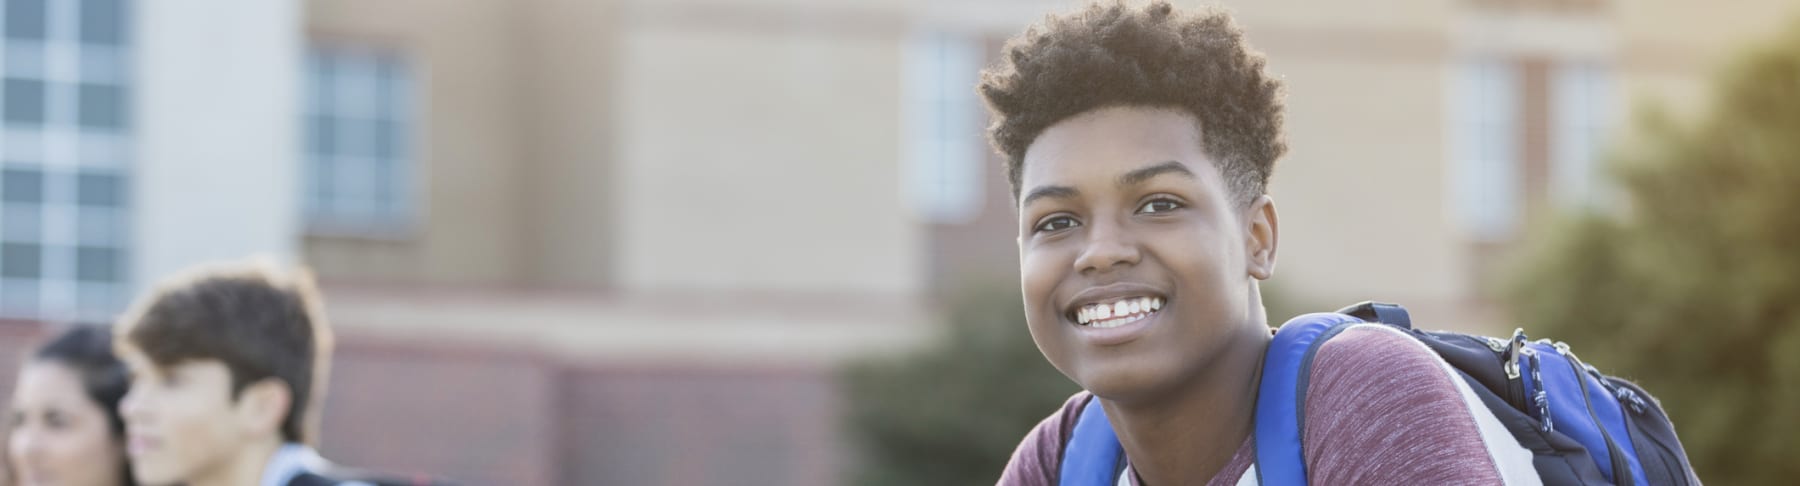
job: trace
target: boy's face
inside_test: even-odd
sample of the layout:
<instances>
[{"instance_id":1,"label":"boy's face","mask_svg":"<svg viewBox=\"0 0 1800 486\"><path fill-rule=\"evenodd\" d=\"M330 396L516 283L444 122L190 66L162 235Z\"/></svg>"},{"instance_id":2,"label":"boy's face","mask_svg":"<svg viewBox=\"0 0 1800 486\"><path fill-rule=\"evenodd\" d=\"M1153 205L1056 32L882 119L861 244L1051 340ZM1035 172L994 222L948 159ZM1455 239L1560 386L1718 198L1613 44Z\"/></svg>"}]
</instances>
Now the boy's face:
<instances>
[{"instance_id":1,"label":"boy's face","mask_svg":"<svg viewBox=\"0 0 1800 486\"><path fill-rule=\"evenodd\" d=\"M1029 329L1038 347L1055 367L1086 389L1112 400L1149 396L1189 382L1217 358L1267 334L1251 298L1256 279L1266 278L1274 263L1274 224L1272 204L1262 196L1247 210L1239 211L1214 161L1202 151L1198 121L1184 112L1149 108L1121 107L1095 110L1062 121L1046 129L1026 150L1022 175L1019 238L1023 292Z\"/></svg>"},{"instance_id":2,"label":"boy's face","mask_svg":"<svg viewBox=\"0 0 1800 486\"><path fill-rule=\"evenodd\" d=\"M170 366L158 366L133 346L125 345L120 348L120 357L131 373L131 387L120 406L127 430L127 452L133 466L133 474L140 483L151 485L169 485L207 476L229 465L237 451L256 437L256 427L249 426L245 401L233 399L230 370L219 360L197 359Z\"/></svg>"}]
</instances>

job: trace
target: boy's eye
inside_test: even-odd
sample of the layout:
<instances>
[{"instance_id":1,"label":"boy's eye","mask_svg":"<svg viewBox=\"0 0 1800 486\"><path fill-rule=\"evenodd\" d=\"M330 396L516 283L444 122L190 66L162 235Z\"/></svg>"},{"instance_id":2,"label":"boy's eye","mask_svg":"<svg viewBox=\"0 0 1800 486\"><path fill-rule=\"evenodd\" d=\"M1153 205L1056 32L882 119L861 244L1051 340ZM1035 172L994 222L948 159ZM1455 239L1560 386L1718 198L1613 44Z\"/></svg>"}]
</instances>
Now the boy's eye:
<instances>
[{"instance_id":1,"label":"boy's eye","mask_svg":"<svg viewBox=\"0 0 1800 486\"><path fill-rule=\"evenodd\" d=\"M1034 232L1039 232L1054 231L1076 227L1080 225L1072 218L1067 216L1056 216L1043 221L1039 225L1034 228Z\"/></svg>"},{"instance_id":2,"label":"boy's eye","mask_svg":"<svg viewBox=\"0 0 1800 486\"><path fill-rule=\"evenodd\" d=\"M1156 199L1147 202L1138 209L1139 214L1148 214L1165 213L1184 207L1179 203L1169 199Z\"/></svg>"},{"instance_id":3,"label":"boy's eye","mask_svg":"<svg viewBox=\"0 0 1800 486\"><path fill-rule=\"evenodd\" d=\"M9 428L14 429L20 428L25 422L26 414L22 411L13 411L10 415L8 422Z\"/></svg>"},{"instance_id":4,"label":"boy's eye","mask_svg":"<svg viewBox=\"0 0 1800 486\"><path fill-rule=\"evenodd\" d=\"M53 410L45 415L45 424L52 430L64 428L66 424L66 418L60 413Z\"/></svg>"}]
</instances>

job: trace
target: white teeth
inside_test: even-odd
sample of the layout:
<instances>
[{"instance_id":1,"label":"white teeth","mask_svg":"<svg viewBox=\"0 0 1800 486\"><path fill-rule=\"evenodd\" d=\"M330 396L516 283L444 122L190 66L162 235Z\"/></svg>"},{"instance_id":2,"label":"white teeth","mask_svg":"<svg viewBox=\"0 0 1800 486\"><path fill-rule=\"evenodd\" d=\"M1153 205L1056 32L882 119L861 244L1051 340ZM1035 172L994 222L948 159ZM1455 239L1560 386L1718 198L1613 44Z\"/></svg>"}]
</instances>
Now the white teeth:
<instances>
[{"instance_id":1,"label":"white teeth","mask_svg":"<svg viewBox=\"0 0 1800 486\"><path fill-rule=\"evenodd\" d=\"M1148 313L1160 310L1165 302L1159 297L1140 297L1122 300L1107 304L1090 304L1078 309L1076 316L1078 323L1098 328L1108 328L1115 327L1138 320Z\"/></svg>"}]
</instances>

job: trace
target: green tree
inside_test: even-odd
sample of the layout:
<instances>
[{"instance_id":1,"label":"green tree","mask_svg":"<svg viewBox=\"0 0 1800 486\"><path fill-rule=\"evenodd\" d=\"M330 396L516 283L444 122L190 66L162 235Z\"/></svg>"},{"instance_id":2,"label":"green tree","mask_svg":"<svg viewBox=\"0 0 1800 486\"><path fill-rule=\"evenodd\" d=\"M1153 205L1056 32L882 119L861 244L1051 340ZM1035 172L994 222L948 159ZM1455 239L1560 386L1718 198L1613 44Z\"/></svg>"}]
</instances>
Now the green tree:
<instances>
[{"instance_id":1,"label":"green tree","mask_svg":"<svg viewBox=\"0 0 1800 486\"><path fill-rule=\"evenodd\" d=\"M1644 384L1666 407L1701 478L1714 484L1780 484L1800 475L1800 349L1800 23L1771 43L1746 53L1716 78L1706 113L1684 124L1655 109L1640 114L1640 132L1614 154L1609 165L1627 201L1615 211L1592 211L1568 217L1536 242L1508 288L1509 306L1531 333L1567 341L1590 363Z\"/></svg>"}]
</instances>

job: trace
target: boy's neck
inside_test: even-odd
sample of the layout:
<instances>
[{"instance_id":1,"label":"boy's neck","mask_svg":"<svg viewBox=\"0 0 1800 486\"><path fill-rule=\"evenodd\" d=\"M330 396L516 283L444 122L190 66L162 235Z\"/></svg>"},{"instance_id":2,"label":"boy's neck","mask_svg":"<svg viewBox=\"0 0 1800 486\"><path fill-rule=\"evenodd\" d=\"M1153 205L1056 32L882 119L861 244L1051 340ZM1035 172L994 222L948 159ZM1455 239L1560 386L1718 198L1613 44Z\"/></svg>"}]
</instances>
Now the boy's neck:
<instances>
[{"instance_id":1,"label":"boy's neck","mask_svg":"<svg viewBox=\"0 0 1800 486\"><path fill-rule=\"evenodd\" d=\"M284 443L277 437L270 437L265 439L260 439L241 447L221 464L200 476L195 477L186 482L187 486L231 486L260 485L265 468Z\"/></svg>"},{"instance_id":2,"label":"boy's neck","mask_svg":"<svg viewBox=\"0 0 1800 486\"><path fill-rule=\"evenodd\" d=\"M1102 402L1134 470L1149 485L1157 486L1203 482L1220 472L1254 430L1253 419L1262 359L1271 338L1265 325L1259 331L1246 325L1246 330L1233 336L1236 342L1224 347L1228 352L1205 368L1192 385L1163 396L1132 403Z\"/></svg>"}]
</instances>

